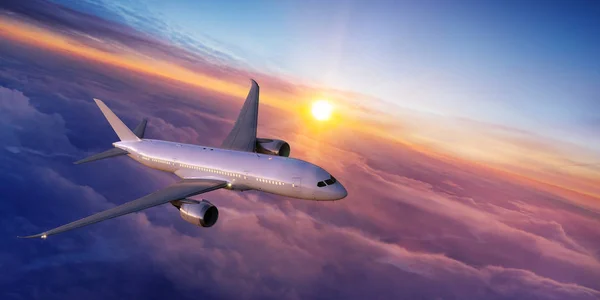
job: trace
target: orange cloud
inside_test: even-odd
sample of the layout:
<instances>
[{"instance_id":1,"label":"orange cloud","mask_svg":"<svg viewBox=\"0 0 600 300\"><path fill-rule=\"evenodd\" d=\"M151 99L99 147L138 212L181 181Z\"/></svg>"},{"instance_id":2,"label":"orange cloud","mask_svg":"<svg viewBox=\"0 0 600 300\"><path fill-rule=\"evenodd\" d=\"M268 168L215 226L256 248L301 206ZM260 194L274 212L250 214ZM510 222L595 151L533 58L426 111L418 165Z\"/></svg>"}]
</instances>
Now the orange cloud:
<instances>
[{"instance_id":1,"label":"orange cloud","mask_svg":"<svg viewBox=\"0 0 600 300\"><path fill-rule=\"evenodd\" d=\"M17 20L4 17L0 19L0 34L4 37L30 45L84 58L105 64L167 79L175 80L213 91L230 95L242 97L247 93L247 87L209 76L198 72L194 72L169 62L150 58L131 51L123 51L119 53L102 51L85 45L73 38L63 35Z\"/></svg>"}]
</instances>

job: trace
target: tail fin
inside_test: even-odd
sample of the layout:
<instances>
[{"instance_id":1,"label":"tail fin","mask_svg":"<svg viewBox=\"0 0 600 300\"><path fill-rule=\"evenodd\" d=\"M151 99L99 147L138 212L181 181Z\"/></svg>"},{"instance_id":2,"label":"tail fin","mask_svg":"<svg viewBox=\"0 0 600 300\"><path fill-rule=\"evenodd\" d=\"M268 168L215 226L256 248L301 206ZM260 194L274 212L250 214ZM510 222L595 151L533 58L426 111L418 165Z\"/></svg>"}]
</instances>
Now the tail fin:
<instances>
[{"instance_id":1,"label":"tail fin","mask_svg":"<svg viewBox=\"0 0 600 300\"><path fill-rule=\"evenodd\" d=\"M140 123L133 131L134 134L141 139L142 138L144 137L147 124L147 120L145 117Z\"/></svg>"},{"instance_id":2,"label":"tail fin","mask_svg":"<svg viewBox=\"0 0 600 300\"><path fill-rule=\"evenodd\" d=\"M139 141L140 139L105 105L102 101L98 99L94 99L94 100L102 112L121 141Z\"/></svg>"},{"instance_id":3,"label":"tail fin","mask_svg":"<svg viewBox=\"0 0 600 300\"><path fill-rule=\"evenodd\" d=\"M74 162L74 164L81 164L85 163L113 157L117 156L126 155L130 153L125 150L118 148L112 148L108 150L101 153L98 153L86 158L82 159L78 161ZM147 119L143 119L137 127L133 130L134 134L140 138L143 138L144 136L147 123Z\"/></svg>"}]
</instances>

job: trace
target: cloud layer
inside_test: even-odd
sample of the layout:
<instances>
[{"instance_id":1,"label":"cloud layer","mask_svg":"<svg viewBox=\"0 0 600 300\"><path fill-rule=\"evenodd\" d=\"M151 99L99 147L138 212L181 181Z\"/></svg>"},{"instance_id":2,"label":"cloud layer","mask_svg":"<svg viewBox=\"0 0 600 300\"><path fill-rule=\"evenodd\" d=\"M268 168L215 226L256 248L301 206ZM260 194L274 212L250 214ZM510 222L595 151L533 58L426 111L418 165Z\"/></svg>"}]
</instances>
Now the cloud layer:
<instances>
[{"instance_id":1,"label":"cloud layer","mask_svg":"<svg viewBox=\"0 0 600 300\"><path fill-rule=\"evenodd\" d=\"M132 127L143 117L149 117L148 137L198 144L218 145L230 127L241 102L234 96L92 62L4 40L0 41L0 131L1 192L4 200L0 206L0 266L0 293L3 299L103 299L109 298L254 299L363 299L600 299L600 223L598 214L576 205L567 197L485 168L444 157L433 156L387 139L361 132L350 135L304 128L296 118L282 118L282 111L274 107L261 107L260 136L282 137L292 144L292 155L323 166L347 186L350 196L342 201L324 204L289 199L253 192L216 191L202 196L217 204L221 212L217 226L207 229L194 227L180 219L176 210L167 205L56 236L45 241L15 240L15 236L45 230L154 191L176 180L167 174L148 170L123 157L75 167L71 161L108 148L116 138L90 98L102 98ZM55 29L76 26L53 16L28 15ZM105 21L97 20L77 30L103 35L91 28Z\"/></svg>"}]
</instances>

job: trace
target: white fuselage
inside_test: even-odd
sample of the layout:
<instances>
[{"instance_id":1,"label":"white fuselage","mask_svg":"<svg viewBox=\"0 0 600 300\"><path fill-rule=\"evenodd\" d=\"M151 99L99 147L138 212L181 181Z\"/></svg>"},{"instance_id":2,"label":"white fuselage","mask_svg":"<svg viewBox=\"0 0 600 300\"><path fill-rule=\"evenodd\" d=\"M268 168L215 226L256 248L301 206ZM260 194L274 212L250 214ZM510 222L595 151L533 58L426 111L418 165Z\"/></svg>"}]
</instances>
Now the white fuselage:
<instances>
[{"instance_id":1,"label":"white fuselage","mask_svg":"<svg viewBox=\"0 0 600 300\"><path fill-rule=\"evenodd\" d=\"M173 173L182 178L211 178L228 181L227 188L233 190L257 190L279 195L310 200L337 200L343 198L348 194L342 184L334 180L333 184L318 187L317 183L332 178L330 174L320 167L302 160L285 157L266 155L257 153L228 150L211 147L186 144L156 140L145 139L140 141L125 141L113 143L115 147L128 151L131 158L151 168Z\"/></svg>"}]
</instances>

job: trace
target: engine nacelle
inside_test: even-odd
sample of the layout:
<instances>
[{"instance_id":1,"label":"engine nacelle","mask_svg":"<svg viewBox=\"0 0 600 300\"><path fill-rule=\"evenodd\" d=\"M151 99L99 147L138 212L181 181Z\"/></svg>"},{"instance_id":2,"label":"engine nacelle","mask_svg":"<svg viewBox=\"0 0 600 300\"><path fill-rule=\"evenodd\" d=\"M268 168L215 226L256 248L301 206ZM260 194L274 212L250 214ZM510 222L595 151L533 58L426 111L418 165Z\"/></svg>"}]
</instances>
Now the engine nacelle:
<instances>
[{"instance_id":1,"label":"engine nacelle","mask_svg":"<svg viewBox=\"0 0 600 300\"><path fill-rule=\"evenodd\" d=\"M218 218L218 208L208 201L203 199L202 201L193 200L189 199L179 200L176 205L179 209L181 217L186 221L192 224L203 227L211 227L217 222Z\"/></svg>"},{"instance_id":2,"label":"engine nacelle","mask_svg":"<svg viewBox=\"0 0 600 300\"><path fill-rule=\"evenodd\" d=\"M291 150L290 145L286 142L282 140L272 139L257 138L256 147L256 152L269 155L289 157Z\"/></svg>"}]
</instances>

